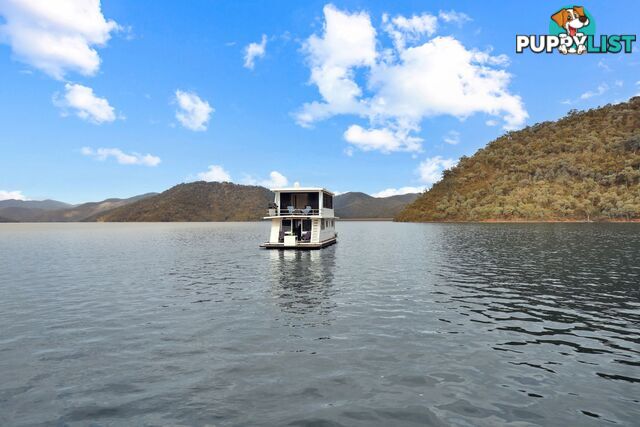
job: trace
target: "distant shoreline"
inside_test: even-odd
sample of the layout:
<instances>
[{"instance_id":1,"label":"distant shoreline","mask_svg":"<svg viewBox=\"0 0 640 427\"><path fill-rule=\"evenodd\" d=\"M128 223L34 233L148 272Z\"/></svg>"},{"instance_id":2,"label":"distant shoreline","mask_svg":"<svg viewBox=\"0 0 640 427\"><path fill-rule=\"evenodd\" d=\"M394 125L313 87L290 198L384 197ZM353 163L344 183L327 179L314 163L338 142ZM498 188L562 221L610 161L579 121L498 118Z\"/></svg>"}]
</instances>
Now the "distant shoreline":
<instances>
[{"instance_id":1,"label":"distant shoreline","mask_svg":"<svg viewBox=\"0 0 640 427\"><path fill-rule=\"evenodd\" d=\"M383 221L392 222L395 220L392 218L342 218L338 217L337 221Z\"/></svg>"},{"instance_id":2,"label":"distant shoreline","mask_svg":"<svg viewBox=\"0 0 640 427\"><path fill-rule=\"evenodd\" d=\"M486 223L507 224L511 223L513 224L522 223L526 224L547 223L592 223L596 224L609 223L640 223L640 219L632 219L628 220L624 219L590 220L591 221L583 220L568 219L566 220L514 220L492 219L488 219L486 220L449 220L427 221L397 221L395 222L416 223L449 223L453 224L457 223L464 224L479 224Z\"/></svg>"},{"instance_id":3,"label":"distant shoreline","mask_svg":"<svg viewBox=\"0 0 640 427\"><path fill-rule=\"evenodd\" d=\"M579 223L591 223L595 224L616 223L640 223L640 219L622 220L617 219L605 220L594 220L590 221L582 220L500 220L496 219L484 220L458 220L422 221L396 221L392 218L339 218L338 221L345 222L374 222L378 221L383 222L409 223L416 224L498 224L532 224L555 223L566 223L570 224ZM267 222L263 220L248 220L246 221L0 221L0 224L109 224L159 224L182 223L254 223Z\"/></svg>"}]
</instances>

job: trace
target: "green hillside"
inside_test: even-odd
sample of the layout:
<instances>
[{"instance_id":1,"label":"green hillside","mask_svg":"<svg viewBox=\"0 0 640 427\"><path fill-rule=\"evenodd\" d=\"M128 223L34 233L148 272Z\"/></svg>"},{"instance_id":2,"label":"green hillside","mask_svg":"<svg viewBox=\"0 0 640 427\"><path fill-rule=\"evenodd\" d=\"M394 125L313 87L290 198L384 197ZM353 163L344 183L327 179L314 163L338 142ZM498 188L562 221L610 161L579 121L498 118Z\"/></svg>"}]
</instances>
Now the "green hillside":
<instances>
[{"instance_id":1,"label":"green hillside","mask_svg":"<svg viewBox=\"0 0 640 427\"><path fill-rule=\"evenodd\" d=\"M635 97L626 102L581 112L572 111L565 117L555 122L545 122L517 131L508 133L493 141L470 157L463 157L455 168L445 171L442 180L404 209L395 219L401 221L481 221L502 220L511 221L594 220L632 220L640 218L640 97Z\"/></svg>"}]
</instances>

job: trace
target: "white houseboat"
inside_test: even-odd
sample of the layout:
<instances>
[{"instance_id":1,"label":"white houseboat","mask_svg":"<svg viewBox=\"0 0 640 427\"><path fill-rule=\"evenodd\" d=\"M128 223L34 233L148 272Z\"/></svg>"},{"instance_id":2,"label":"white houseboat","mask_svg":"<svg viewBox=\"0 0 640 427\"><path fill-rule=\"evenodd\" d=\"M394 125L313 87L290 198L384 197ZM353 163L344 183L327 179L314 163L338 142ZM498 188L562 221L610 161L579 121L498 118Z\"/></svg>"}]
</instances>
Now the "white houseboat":
<instances>
[{"instance_id":1,"label":"white houseboat","mask_svg":"<svg viewBox=\"0 0 640 427\"><path fill-rule=\"evenodd\" d=\"M291 188L280 188L271 190L275 193L274 202L268 206L268 215L263 219L271 221L271 228L269 240L261 245L261 247L271 249L318 249L336 243L337 237L335 230L335 218L333 204L334 193L323 188L301 187L293 187Z\"/></svg>"}]
</instances>

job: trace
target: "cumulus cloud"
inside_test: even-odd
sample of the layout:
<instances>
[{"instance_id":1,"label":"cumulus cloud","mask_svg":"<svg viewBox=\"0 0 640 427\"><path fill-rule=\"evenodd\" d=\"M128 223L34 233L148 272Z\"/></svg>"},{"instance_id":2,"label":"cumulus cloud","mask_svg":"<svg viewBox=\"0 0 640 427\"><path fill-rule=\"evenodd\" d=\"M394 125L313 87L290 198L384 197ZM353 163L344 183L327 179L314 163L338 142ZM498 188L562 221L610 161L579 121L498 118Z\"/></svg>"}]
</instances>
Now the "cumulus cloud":
<instances>
[{"instance_id":1,"label":"cumulus cloud","mask_svg":"<svg viewBox=\"0 0 640 427\"><path fill-rule=\"evenodd\" d=\"M112 122L117 118L114 109L109 103L106 98L97 97L94 93L92 88L77 84L66 83L65 86L65 93L62 95L58 94L54 95L53 101L55 105L62 109L62 115L68 115L70 110L77 116L82 119L97 124L101 124L107 122Z\"/></svg>"},{"instance_id":2,"label":"cumulus cloud","mask_svg":"<svg viewBox=\"0 0 640 427\"><path fill-rule=\"evenodd\" d=\"M91 157L101 161L104 161L111 157L115 159L119 164L128 165L156 166L162 161L159 157L149 154L143 155L135 152L128 154L117 148L99 148L95 149L88 147L84 147L80 150L83 155Z\"/></svg>"},{"instance_id":3,"label":"cumulus cloud","mask_svg":"<svg viewBox=\"0 0 640 427\"><path fill-rule=\"evenodd\" d=\"M414 15L409 18L400 15L392 18L385 14L382 19L384 29L392 39L397 50L403 50L408 42L417 42L423 35L431 36L436 32L437 26L437 17L427 13L420 15Z\"/></svg>"},{"instance_id":4,"label":"cumulus cloud","mask_svg":"<svg viewBox=\"0 0 640 427\"><path fill-rule=\"evenodd\" d=\"M288 179L284 175L277 171L271 171L268 180L261 181L261 185L270 188L285 187L288 183Z\"/></svg>"},{"instance_id":5,"label":"cumulus cloud","mask_svg":"<svg viewBox=\"0 0 640 427\"><path fill-rule=\"evenodd\" d=\"M263 58L266 52L267 36L263 33L260 43L251 43L245 47L244 67L250 69L254 69L255 63L256 58Z\"/></svg>"},{"instance_id":6,"label":"cumulus cloud","mask_svg":"<svg viewBox=\"0 0 640 427\"><path fill-rule=\"evenodd\" d=\"M209 182L232 182L231 176L222 166L218 165L210 165L207 171L203 172L197 174L198 179Z\"/></svg>"},{"instance_id":7,"label":"cumulus cloud","mask_svg":"<svg viewBox=\"0 0 640 427\"><path fill-rule=\"evenodd\" d=\"M372 194L372 196L378 198L389 197L398 195L402 195L414 193L420 193L424 191L426 187L422 186L413 187L411 186L405 186L407 187L395 188L390 188L380 191L376 193Z\"/></svg>"},{"instance_id":8,"label":"cumulus cloud","mask_svg":"<svg viewBox=\"0 0 640 427\"><path fill-rule=\"evenodd\" d=\"M355 80L354 68L374 65L377 54L376 49L376 32L367 13L363 12L351 14L341 12L332 5L325 5L324 10L324 32L321 36L311 35L303 45L311 71L310 82L317 86L323 101L304 104L301 110L296 115L297 123L303 126L310 126L313 122L338 114L365 113L365 105L357 98L363 93Z\"/></svg>"},{"instance_id":9,"label":"cumulus cloud","mask_svg":"<svg viewBox=\"0 0 640 427\"><path fill-rule=\"evenodd\" d=\"M175 100L177 103L179 108L176 112L175 117L184 127L193 131L206 131L211 114L215 111L206 100L202 100L195 92L187 92L180 90L176 90L175 95Z\"/></svg>"},{"instance_id":10,"label":"cumulus cloud","mask_svg":"<svg viewBox=\"0 0 640 427\"><path fill-rule=\"evenodd\" d=\"M364 150L377 149L384 152L401 151L420 151L422 140L414 135L421 130L421 123L425 117L448 115L463 119L477 113L488 114L493 120L502 119L504 129L514 129L523 125L528 116L521 98L508 90L512 76L503 68L509 63L507 55L494 55L489 51L470 50L452 36L436 36L438 18L446 22L455 22L465 18L443 11L439 17L427 14L395 17L383 16L382 26L393 42L393 48L385 48L374 27L368 14L364 12L346 12L329 5L324 8L325 21L322 34L310 36L304 44L304 49L311 72L310 82L317 86L321 100L304 104L295 116L298 124L308 127L321 120L337 115L355 115L369 121L369 130L360 125L350 125L344 134L346 141Z\"/></svg>"},{"instance_id":11,"label":"cumulus cloud","mask_svg":"<svg viewBox=\"0 0 640 427\"><path fill-rule=\"evenodd\" d=\"M25 195L22 194L22 192L17 190L13 191L0 190L0 201L7 200L28 200Z\"/></svg>"},{"instance_id":12,"label":"cumulus cloud","mask_svg":"<svg viewBox=\"0 0 640 427\"><path fill-rule=\"evenodd\" d=\"M511 77L505 70L492 68L488 63L488 57L466 49L459 41L452 37L436 37L421 45L407 49L400 53L400 62L381 65L371 72L370 84L378 90L371 101L371 114L380 119L389 119L405 123L414 128L419 128L419 124L423 117L442 115L450 115L461 118L465 118L477 112L482 112L494 116L502 116L505 122L505 128L512 129L521 125L527 117L520 98L509 93L506 89Z\"/></svg>"},{"instance_id":13,"label":"cumulus cloud","mask_svg":"<svg viewBox=\"0 0 640 427\"><path fill-rule=\"evenodd\" d=\"M440 156L436 156L434 157L428 158L421 162L418 167L416 172L418 173L420 181L428 185L431 185L439 181L442 177L442 172L447 169L449 169L456 165L457 161L450 158L444 158Z\"/></svg>"},{"instance_id":14,"label":"cumulus cloud","mask_svg":"<svg viewBox=\"0 0 640 427\"><path fill-rule=\"evenodd\" d=\"M374 197L387 197L412 193L420 193L426 190L441 179L444 170L452 168L457 164L456 160L449 158L444 158L440 156L434 156L436 157L427 158L421 162L414 172L418 176L418 180L425 185L415 186L408 186L397 188L391 188L385 189L371 195Z\"/></svg>"},{"instance_id":15,"label":"cumulus cloud","mask_svg":"<svg viewBox=\"0 0 640 427\"><path fill-rule=\"evenodd\" d=\"M243 180L243 184L248 185L257 185L262 186L268 188L274 188L285 187L289 182L286 176L281 173L277 171L271 171L268 179L257 179L251 176L246 176Z\"/></svg>"},{"instance_id":16,"label":"cumulus cloud","mask_svg":"<svg viewBox=\"0 0 640 427\"><path fill-rule=\"evenodd\" d=\"M74 0L52 1L30 0L0 0L0 14L5 20L0 26L0 40L10 45L15 58L46 73L54 78L61 80L69 70L88 76L96 74L100 65L100 58L95 48L104 46L111 37L111 33L120 29L115 21L106 19L102 14L100 0Z\"/></svg>"},{"instance_id":17,"label":"cumulus cloud","mask_svg":"<svg viewBox=\"0 0 640 427\"><path fill-rule=\"evenodd\" d=\"M269 188L285 187L289 182L286 176L277 171L271 171L268 178L264 179L256 178L250 175L245 175L241 182L243 185L257 185ZM210 165L207 171L196 174L196 179L212 182L234 182L229 172L221 165ZM194 176L191 176L186 179L192 180Z\"/></svg>"},{"instance_id":18,"label":"cumulus cloud","mask_svg":"<svg viewBox=\"0 0 640 427\"><path fill-rule=\"evenodd\" d=\"M376 150L386 153L397 151L415 151L419 150L422 139L409 136L406 131L401 130L395 131L387 128L377 129L365 129L358 125L352 125L344 132L344 139L349 143L365 151Z\"/></svg>"}]
</instances>

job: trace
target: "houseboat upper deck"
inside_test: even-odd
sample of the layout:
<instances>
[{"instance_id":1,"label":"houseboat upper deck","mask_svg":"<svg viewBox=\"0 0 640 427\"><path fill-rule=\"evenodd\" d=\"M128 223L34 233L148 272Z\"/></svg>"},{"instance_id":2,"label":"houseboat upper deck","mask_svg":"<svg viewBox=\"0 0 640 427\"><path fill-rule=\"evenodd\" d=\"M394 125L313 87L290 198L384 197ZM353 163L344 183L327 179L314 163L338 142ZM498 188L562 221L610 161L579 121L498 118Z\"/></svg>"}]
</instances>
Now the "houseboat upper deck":
<instances>
[{"instance_id":1,"label":"houseboat upper deck","mask_svg":"<svg viewBox=\"0 0 640 427\"><path fill-rule=\"evenodd\" d=\"M275 196L273 202L269 204L267 214L263 219L271 221L271 229L269 240L261 245L261 247L271 249L284 249L288 248L303 249L318 249L336 243L337 237L335 230L335 216L333 206L334 193L323 188L315 187L293 187L273 189Z\"/></svg>"}]
</instances>

